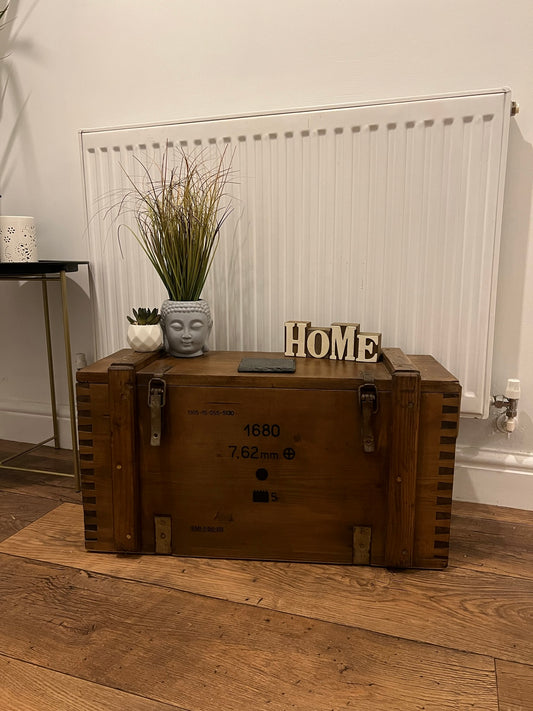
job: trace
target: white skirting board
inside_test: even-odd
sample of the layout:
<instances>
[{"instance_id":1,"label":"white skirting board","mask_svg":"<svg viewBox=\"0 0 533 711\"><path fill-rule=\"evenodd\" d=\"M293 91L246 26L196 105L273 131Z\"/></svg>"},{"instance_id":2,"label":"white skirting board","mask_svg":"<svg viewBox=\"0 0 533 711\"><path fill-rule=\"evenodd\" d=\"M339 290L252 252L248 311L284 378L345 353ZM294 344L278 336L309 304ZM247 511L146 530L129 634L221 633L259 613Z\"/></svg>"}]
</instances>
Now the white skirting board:
<instances>
[{"instance_id":1,"label":"white skirting board","mask_svg":"<svg viewBox=\"0 0 533 711\"><path fill-rule=\"evenodd\" d=\"M23 402L4 403L0 404L0 439L19 442L36 443L44 440L53 435L53 425L49 404L27 401ZM70 425L70 415L68 405L58 405L58 423L60 444L61 448L72 449L72 443ZM53 446L53 441L49 444Z\"/></svg>"},{"instance_id":2,"label":"white skirting board","mask_svg":"<svg viewBox=\"0 0 533 711\"><path fill-rule=\"evenodd\" d=\"M533 454L513 452L490 449L474 449L470 447L458 446L457 450L453 496L454 500L494 505L520 509L533 510ZM0 404L0 439L24 442L39 442L52 434L52 418L42 403ZM70 426L68 406L59 406L59 425L61 448L71 448Z\"/></svg>"},{"instance_id":3,"label":"white skirting board","mask_svg":"<svg viewBox=\"0 0 533 711\"><path fill-rule=\"evenodd\" d=\"M529 453L505 451L485 448L481 449L459 446L456 453L456 458L453 497L454 500L486 504L528 510L533 510L533 454Z\"/></svg>"}]
</instances>

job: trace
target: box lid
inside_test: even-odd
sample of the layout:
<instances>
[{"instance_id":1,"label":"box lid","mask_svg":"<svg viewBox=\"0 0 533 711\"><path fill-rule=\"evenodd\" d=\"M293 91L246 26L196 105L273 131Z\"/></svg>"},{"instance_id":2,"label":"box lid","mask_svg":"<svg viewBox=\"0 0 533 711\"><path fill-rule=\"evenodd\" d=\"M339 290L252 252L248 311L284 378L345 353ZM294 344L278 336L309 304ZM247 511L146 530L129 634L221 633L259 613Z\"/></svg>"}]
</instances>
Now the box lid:
<instances>
[{"instance_id":1,"label":"box lid","mask_svg":"<svg viewBox=\"0 0 533 711\"><path fill-rule=\"evenodd\" d=\"M131 367L136 371L138 384L145 385L153 377L164 377L168 385L187 385L292 388L352 389L363 382L374 381L378 390L390 390L393 372L420 372L422 391L430 391L434 389L455 391L458 387L457 379L446 370L431 355L405 356L400 349L383 349L383 360L377 363L361 363L325 359L305 358L295 358L296 368L294 373L269 372L265 373L244 373L237 370L243 358L284 358L282 353L227 351L213 351L196 358L174 358L161 351L153 353L136 353L128 348L102 359L77 372L77 380L81 382L106 383L110 366Z\"/></svg>"},{"instance_id":2,"label":"box lid","mask_svg":"<svg viewBox=\"0 0 533 711\"><path fill-rule=\"evenodd\" d=\"M154 361L137 371L138 383L143 384L154 375L163 376L168 385L238 386L247 387L351 389L366 379L374 381L379 390L380 384L386 389L390 389L391 375L383 363L364 364L345 361L332 361L328 359L295 358L296 370L292 373L266 372L238 372L239 365L244 358L283 358L283 353L264 353L225 351L212 351L199 358L184 359L169 357Z\"/></svg>"}]
</instances>

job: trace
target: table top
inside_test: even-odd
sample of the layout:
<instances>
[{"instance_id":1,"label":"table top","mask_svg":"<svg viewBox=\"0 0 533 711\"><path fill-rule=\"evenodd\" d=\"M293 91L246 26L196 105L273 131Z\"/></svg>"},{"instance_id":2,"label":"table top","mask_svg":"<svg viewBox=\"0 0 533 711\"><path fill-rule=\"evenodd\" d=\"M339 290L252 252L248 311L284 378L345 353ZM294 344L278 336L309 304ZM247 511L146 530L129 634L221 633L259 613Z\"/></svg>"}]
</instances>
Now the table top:
<instances>
[{"instance_id":1,"label":"table top","mask_svg":"<svg viewBox=\"0 0 533 711\"><path fill-rule=\"evenodd\" d=\"M19 277L24 278L34 276L53 274L57 274L62 271L69 272L77 272L80 264L88 264L88 261L60 260L41 260L37 262L0 262L0 279L10 277L8 278Z\"/></svg>"}]
</instances>

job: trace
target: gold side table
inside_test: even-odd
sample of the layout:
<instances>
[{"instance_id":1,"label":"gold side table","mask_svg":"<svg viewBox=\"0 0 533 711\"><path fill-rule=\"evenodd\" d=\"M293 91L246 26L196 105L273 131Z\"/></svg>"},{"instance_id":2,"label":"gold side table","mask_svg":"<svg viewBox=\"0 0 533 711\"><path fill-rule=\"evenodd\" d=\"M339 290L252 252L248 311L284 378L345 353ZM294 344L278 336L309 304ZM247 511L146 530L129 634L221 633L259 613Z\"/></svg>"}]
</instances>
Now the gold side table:
<instances>
[{"instance_id":1,"label":"gold side table","mask_svg":"<svg viewBox=\"0 0 533 711\"><path fill-rule=\"evenodd\" d=\"M29 281L40 281L42 285L42 294L47 350L51 402L53 425L53 435L15 455L10 456L0 461L0 469L10 469L68 476L73 476L65 472L40 470L17 466L10 463L22 456L53 440L56 448L60 447L54 372L47 286L49 282L60 282L64 342L66 362L66 373L68 388L74 474L75 490L80 491L80 471L79 452L76 422L76 408L70 339L67 291L67 272L77 272L79 265L88 265L89 261L42 260L38 262L12 263L0 262L0 280Z\"/></svg>"}]
</instances>

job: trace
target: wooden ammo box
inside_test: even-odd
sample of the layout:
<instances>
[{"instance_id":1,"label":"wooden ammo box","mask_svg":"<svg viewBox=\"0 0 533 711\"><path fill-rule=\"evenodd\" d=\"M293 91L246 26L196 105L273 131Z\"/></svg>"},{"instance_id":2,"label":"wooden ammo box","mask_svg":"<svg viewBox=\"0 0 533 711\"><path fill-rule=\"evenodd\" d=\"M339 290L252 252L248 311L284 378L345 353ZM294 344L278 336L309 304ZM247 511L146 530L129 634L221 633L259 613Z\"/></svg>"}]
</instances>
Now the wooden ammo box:
<instances>
[{"instance_id":1,"label":"wooden ammo box","mask_svg":"<svg viewBox=\"0 0 533 711\"><path fill-rule=\"evenodd\" d=\"M140 552L194 556L438 568L447 566L455 447L460 405L460 383L430 356L406 356L398 349L384 349L382 362L369 364L297 357L295 373L239 373L241 358L278 355L214 352L189 360L123 350L77 372L78 410L86 548L93 551Z\"/></svg>"}]
</instances>

